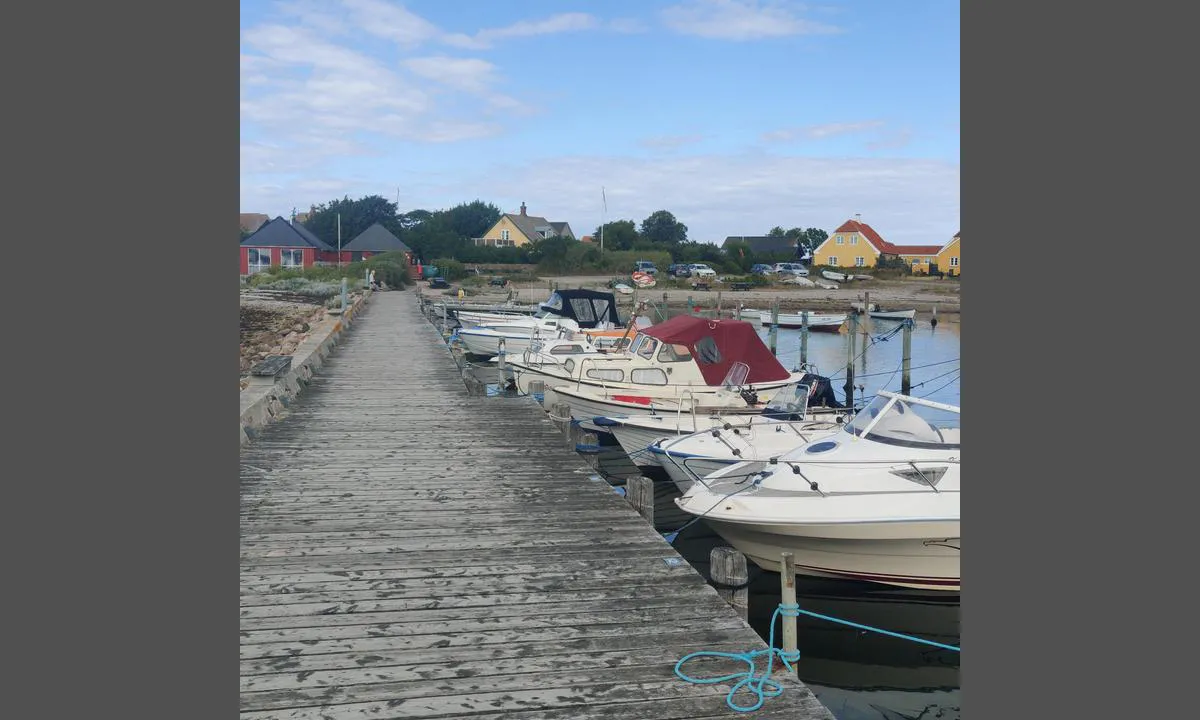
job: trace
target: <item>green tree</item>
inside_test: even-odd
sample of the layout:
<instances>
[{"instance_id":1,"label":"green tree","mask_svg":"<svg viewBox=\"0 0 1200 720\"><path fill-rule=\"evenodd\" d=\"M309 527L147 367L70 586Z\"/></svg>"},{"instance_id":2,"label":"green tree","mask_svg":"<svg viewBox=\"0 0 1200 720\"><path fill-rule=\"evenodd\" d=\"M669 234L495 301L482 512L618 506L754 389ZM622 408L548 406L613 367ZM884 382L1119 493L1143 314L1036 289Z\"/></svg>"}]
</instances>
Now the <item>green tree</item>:
<instances>
[{"instance_id":1,"label":"green tree","mask_svg":"<svg viewBox=\"0 0 1200 720\"><path fill-rule=\"evenodd\" d=\"M768 237L784 237L786 234L785 230L780 226L774 226L767 234Z\"/></svg>"},{"instance_id":2,"label":"green tree","mask_svg":"<svg viewBox=\"0 0 1200 720\"><path fill-rule=\"evenodd\" d=\"M306 228L323 240L333 246L337 245L339 234L338 230L340 217L340 237L344 245L376 222L383 224L389 231L396 233L400 228L396 215L397 211L396 204L378 195L371 195L353 201L347 197L317 206L303 223Z\"/></svg>"},{"instance_id":3,"label":"green tree","mask_svg":"<svg viewBox=\"0 0 1200 720\"><path fill-rule=\"evenodd\" d=\"M810 252L815 250L819 246L828 238L828 233L823 230L816 228L808 228L803 232L807 238L807 248Z\"/></svg>"},{"instance_id":4,"label":"green tree","mask_svg":"<svg viewBox=\"0 0 1200 720\"><path fill-rule=\"evenodd\" d=\"M687 241L687 226L677 220L673 214L665 210L660 210L653 213L643 220L639 233L642 238L655 243L676 246Z\"/></svg>"},{"instance_id":5,"label":"green tree","mask_svg":"<svg viewBox=\"0 0 1200 720\"><path fill-rule=\"evenodd\" d=\"M598 245L603 235L604 250L630 250L634 248L640 238L634 222L630 220L620 220L609 222L597 227L593 235L593 239Z\"/></svg>"}]
</instances>

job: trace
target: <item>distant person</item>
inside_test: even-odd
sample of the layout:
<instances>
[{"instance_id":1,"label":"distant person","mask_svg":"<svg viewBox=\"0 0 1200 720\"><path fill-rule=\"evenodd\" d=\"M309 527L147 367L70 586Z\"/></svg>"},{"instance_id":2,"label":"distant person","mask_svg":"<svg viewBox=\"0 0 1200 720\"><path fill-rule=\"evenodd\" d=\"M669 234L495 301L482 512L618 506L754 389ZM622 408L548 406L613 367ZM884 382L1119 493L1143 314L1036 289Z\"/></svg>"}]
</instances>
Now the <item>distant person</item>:
<instances>
[{"instance_id":1,"label":"distant person","mask_svg":"<svg viewBox=\"0 0 1200 720\"><path fill-rule=\"evenodd\" d=\"M464 288L460 287L457 293L458 300L461 302L465 299L465 292Z\"/></svg>"},{"instance_id":2,"label":"distant person","mask_svg":"<svg viewBox=\"0 0 1200 720\"><path fill-rule=\"evenodd\" d=\"M380 286L376 278L376 272L372 269L369 275L369 284L372 289L379 290Z\"/></svg>"}]
</instances>

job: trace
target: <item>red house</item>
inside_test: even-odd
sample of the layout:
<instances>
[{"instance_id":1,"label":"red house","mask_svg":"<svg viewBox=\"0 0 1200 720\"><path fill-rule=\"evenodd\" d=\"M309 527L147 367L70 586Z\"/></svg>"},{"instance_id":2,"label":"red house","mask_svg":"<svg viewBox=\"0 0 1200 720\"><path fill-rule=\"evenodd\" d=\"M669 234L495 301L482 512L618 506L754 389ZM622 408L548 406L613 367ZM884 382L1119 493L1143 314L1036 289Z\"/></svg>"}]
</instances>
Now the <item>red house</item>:
<instances>
[{"instance_id":1,"label":"red house","mask_svg":"<svg viewBox=\"0 0 1200 720\"><path fill-rule=\"evenodd\" d=\"M242 275L254 274L274 265L289 267L311 267L317 262L337 261L337 251L299 223L290 223L281 217L277 217L262 226L241 242L240 271Z\"/></svg>"},{"instance_id":2,"label":"red house","mask_svg":"<svg viewBox=\"0 0 1200 720\"><path fill-rule=\"evenodd\" d=\"M370 257L376 254L399 251L404 253L407 259L407 264L413 265L413 251L380 223L376 222L358 235L342 248L344 252L349 252L351 261L359 261Z\"/></svg>"}]
</instances>

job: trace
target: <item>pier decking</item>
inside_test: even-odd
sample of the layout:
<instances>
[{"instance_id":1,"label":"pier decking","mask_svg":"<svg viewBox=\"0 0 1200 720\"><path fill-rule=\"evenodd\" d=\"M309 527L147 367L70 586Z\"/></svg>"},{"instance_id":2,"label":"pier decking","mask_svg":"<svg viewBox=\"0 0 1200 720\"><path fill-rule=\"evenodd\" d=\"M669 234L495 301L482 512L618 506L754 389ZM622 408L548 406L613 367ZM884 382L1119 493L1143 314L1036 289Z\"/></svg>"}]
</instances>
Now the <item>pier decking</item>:
<instances>
[{"instance_id":1,"label":"pier decking","mask_svg":"<svg viewBox=\"0 0 1200 720\"><path fill-rule=\"evenodd\" d=\"M696 650L743 652L766 647L688 564L669 545L573 452L532 399L469 397L456 365L436 332L420 315L412 292L376 293L339 348L281 421L268 427L241 453L241 716L243 720L365 718L653 719L738 717L824 719L833 717L800 682L778 667L771 675L787 688L753 714L737 713L726 705L727 685L695 685L675 676L675 661ZM742 663L704 664L698 661L685 668L692 676L742 671Z\"/></svg>"}]
</instances>

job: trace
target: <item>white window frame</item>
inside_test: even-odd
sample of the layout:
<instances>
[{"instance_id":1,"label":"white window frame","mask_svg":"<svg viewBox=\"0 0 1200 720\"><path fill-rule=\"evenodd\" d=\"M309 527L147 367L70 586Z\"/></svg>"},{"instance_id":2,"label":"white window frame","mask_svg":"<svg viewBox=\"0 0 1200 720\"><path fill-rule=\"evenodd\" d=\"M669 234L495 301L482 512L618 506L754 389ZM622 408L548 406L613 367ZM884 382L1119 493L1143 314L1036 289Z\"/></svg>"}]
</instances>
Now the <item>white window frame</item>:
<instances>
[{"instance_id":1,"label":"white window frame","mask_svg":"<svg viewBox=\"0 0 1200 720\"><path fill-rule=\"evenodd\" d=\"M263 271L271 266L271 254L269 249L252 248L248 248L248 274L252 274ZM260 262L254 262L252 258L252 253L254 258L258 258ZM266 263L260 261L265 256Z\"/></svg>"},{"instance_id":2,"label":"white window frame","mask_svg":"<svg viewBox=\"0 0 1200 720\"><path fill-rule=\"evenodd\" d=\"M921 258L913 258L911 262L913 266L919 266L922 262Z\"/></svg>"},{"instance_id":3,"label":"white window frame","mask_svg":"<svg viewBox=\"0 0 1200 720\"><path fill-rule=\"evenodd\" d=\"M644 385L659 385L663 386L667 385L668 379L666 373L662 368L654 367L648 368L635 368L631 370L631 382L635 384Z\"/></svg>"},{"instance_id":4,"label":"white window frame","mask_svg":"<svg viewBox=\"0 0 1200 720\"><path fill-rule=\"evenodd\" d=\"M510 237L510 231L507 229L501 229L501 241L509 241Z\"/></svg>"},{"instance_id":5,"label":"white window frame","mask_svg":"<svg viewBox=\"0 0 1200 720\"><path fill-rule=\"evenodd\" d=\"M857 235L851 235L849 238L849 244L854 245L858 244L857 243Z\"/></svg>"},{"instance_id":6,"label":"white window frame","mask_svg":"<svg viewBox=\"0 0 1200 720\"><path fill-rule=\"evenodd\" d=\"M844 241L843 236L839 235L838 234L835 238L835 244L840 245L844 244Z\"/></svg>"},{"instance_id":7,"label":"white window frame","mask_svg":"<svg viewBox=\"0 0 1200 720\"><path fill-rule=\"evenodd\" d=\"M861 256L855 256L855 267L865 267L865 258Z\"/></svg>"},{"instance_id":8,"label":"white window frame","mask_svg":"<svg viewBox=\"0 0 1200 720\"><path fill-rule=\"evenodd\" d=\"M839 265L837 256L829 256L828 261L828 265L832 267L838 267Z\"/></svg>"},{"instance_id":9,"label":"white window frame","mask_svg":"<svg viewBox=\"0 0 1200 720\"><path fill-rule=\"evenodd\" d=\"M303 250L300 248L281 248L281 267L290 268L294 268L303 267Z\"/></svg>"},{"instance_id":10,"label":"white window frame","mask_svg":"<svg viewBox=\"0 0 1200 720\"><path fill-rule=\"evenodd\" d=\"M959 256L953 256L949 258L950 262L950 267L959 267Z\"/></svg>"}]
</instances>

